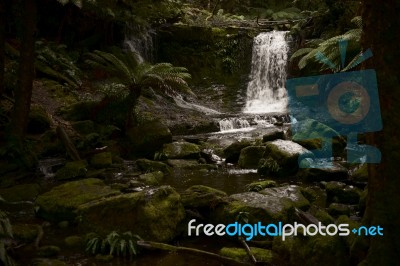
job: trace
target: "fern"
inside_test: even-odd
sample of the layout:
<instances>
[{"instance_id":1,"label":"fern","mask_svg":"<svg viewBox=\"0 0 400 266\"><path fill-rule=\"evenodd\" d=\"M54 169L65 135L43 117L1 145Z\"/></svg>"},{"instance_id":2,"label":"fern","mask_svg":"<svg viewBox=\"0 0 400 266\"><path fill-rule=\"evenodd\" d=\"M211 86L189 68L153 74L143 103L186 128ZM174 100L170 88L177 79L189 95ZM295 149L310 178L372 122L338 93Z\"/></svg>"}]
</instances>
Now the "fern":
<instances>
[{"instance_id":1,"label":"fern","mask_svg":"<svg viewBox=\"0 0 400 266\"><path fill-rule=\"evenodd\" d=\"M0 265L10 266L14 266L16 264L13 260L7 253L6 245L4 239L13 237L12 228L10 222L6 213L0 210Z\"/></svg>"}]
</instances>

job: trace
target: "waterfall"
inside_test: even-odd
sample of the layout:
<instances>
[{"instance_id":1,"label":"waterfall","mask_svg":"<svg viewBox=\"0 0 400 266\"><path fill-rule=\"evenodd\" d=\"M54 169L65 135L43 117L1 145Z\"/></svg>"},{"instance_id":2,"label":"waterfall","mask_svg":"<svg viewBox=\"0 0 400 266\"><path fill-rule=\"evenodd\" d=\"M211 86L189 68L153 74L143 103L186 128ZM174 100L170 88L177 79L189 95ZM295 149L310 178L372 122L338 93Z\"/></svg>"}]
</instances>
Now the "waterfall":
<instances>
[{"instance_id":1,"label":"waterfall","mask_svg":"<svg viewBox=\"0 0 400 266\"><path fill-rule=\"evenodd\" d=\"M250 77L250 81L247 87L247 96L246 105L244 109L244 113L260 113L285 112L287 105L287 95L285 87L286 75L286 69L288 57L289 47L287 40L285 31L274 31L270 32L262 33L255 37L253 44L252 61L252 67Z\"/></svg>"},{"instance_id":2,"label":"waterfall","mask_svg":"<svg viewBox=\"0 0 400 266\"><path fill-rule=\"evenodd\" d=\"M155 31L146 27L141 26L136 24L127 24L126 28L125 37L123 45L125 49L136 52L139 56L140 63L145 61L150 62L154 62L154 41Z\"/></svg>"},{"instance_id":3,"label":"waterfall","mask_svg":"<svg viewBox=\"0 0 400 266\"><path fill-rule=\"evenodd\" d=\"M222 132L226 131L230 131L238 129L250 128L250 126L249 122L245 119L238 118L234 117L236 118L225 118L219 121L219 123L220 131Z\"/></svg>"}]
</instances>

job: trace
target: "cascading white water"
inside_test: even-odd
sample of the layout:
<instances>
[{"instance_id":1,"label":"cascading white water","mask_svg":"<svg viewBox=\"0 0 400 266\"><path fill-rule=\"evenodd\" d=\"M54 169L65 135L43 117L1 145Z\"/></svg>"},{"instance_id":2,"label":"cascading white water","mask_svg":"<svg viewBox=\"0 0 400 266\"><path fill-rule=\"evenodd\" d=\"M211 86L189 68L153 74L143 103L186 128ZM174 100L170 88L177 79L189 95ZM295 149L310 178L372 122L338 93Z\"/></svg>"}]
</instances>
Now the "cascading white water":
<instances>
[{"instance_id":1,"label":"cascading white water","mask_svg":"<svg viewBox=\"0 0 400 266\"><path fill-rule=\"evenodd\" d=\"M246 105L244 109L244 113L260 113L285 112L287 107L287 95L285 87L286 75L286 69L288 57L289 47L286 37L287 32L283 31L273 31L271 32L261 33L254 39L252 57L252 67L250 77L250 81L247 87L247 96Z\"/></svg>"},{"instance_id":2,"label":"cascading white water","mask_svg":"<svg viewBox=\"0 0 400 266\"><path fill-rule=\"evenodd\" d=\"M125 34L124 45L125 48L138 54L140 62L141 63L145 61L152 62L154 58L153 57L153 38L155 34L155 31L151 29L145 28L142 26L134 24L128 24L127 29Z\"/></svg>"},{"instance_id":3,"label":"cascading white water","mask_svg":"<svg viewBox=\"0 0 400 266\"><path fill-rule=\"evenodd\" d=\"M250 124L249 123L246 119L236 118L225 118L219 121L220 132L229 131L230 131L238 129L250 128Z\"/></svg>"}]
</instances>

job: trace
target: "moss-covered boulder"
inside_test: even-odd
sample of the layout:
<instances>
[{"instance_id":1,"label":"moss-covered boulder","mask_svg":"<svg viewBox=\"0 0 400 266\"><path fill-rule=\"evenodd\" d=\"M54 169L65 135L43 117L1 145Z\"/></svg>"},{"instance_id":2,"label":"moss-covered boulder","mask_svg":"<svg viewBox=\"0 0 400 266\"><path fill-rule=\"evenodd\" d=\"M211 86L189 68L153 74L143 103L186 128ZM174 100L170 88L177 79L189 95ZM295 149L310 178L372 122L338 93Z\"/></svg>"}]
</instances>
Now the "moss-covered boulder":
<instances>
[{"instance_id":1,"label":"moss-covered boulder","mask_svg":"<svg viewBox=\"0 0 400 266\"><path fill-rule=\"evenodd\" d=\"M298 208L302 210L307 210L310 206L310 204L308 200L303 196L302 192L302 188L296 185L286 185L286 186L267 188L258 192L262 194L270 197L279 198L291 201L294 207Z\"/></svg>"},{"instance_id":2,"label":"moss-covered boulder","mask_svg":"<svg viewBox=\"0 0 400 266\"><path fill-rule=\"evenodd\" d=\"M285 135L283 130L276 128L275 128L263 135L263 142L267 142L272 141L279 139L285 139Z\"/></svg>"},{"instance_id":3,"label":"moss-covered boulder","mask_svg":"<svg viewBox=\"0 0 400 266\"><path fill-rule=\"evenodd\" d=\"M276 169L271 169L270 173L273 173L277 176L287 176L293 174L297 172L299 166L298 161L299 156L307 156L313 157L313 154L306 149L300 145L296 143L291 141L278 139L278 140L267 142L265 148L264 159L272 159L279 167ZM270 164L275 167L277 165L272 164ZM263 166L266 167L266 165Z\"/></svg>"},{"instance_id":4,"label":"moss-covered boulder","mask_svg":"<svg viewBox=\"0 0 400 266\"><path fill-rule=\"evenodd\" d=\"M129 152L135 155L139 156L143 156L152 158L154 157L154 153L162 148L164 144L172 142L172 135L168 127L159 121L152 121L139 126L135 127L131 129L126 133L129 147L127 147Z\"/></svg>"},{"instance_id":5,"label":"moss-covered boulder","mask_svg":"<svg viewBox=\"0 0 400 266\"><path fill-rule=\"evenodd\" d=\"M224 200L227 195L225 192L209 187L201 185L196 185L189 188L181 193L182 202L185 208L210 208L216 205Z\"/></svg>"},{"instance_id":6,"label":"moss-covered boulder","mask_svg":"<svg viewBox=\"0 0 400 266\"><path fill-rule=\"evenodd\" d=\"M287 237L283 242L281 237L275 237L273 241L273 246L272 250L277 253L280 258L288 263L288 265L296 265L313 266L317 265L338 266L343 266L350 265L349 256L349 252L343 239L338 236L323 236L319 235L311 236L305 236L299 232L298 236L293 236Z\"/></svg>"},{"instance_id":7,"label":"moss-covered boulder","mask_svg":"<svg viewBox=\"0 0 400 266\"><path fill-rule=\"evenodd\" d=\"M80 134L85 135L96 132L95 131L95 124L93 121L89 120L86 120L82 121L78 121L71 123L71 126Z\"/></svg>"},{"instance_id":8,"label":"moss-covered boulder","mask_svg":"<svg viewBox=\"0 0 400 266\"><path fill-rule=\"evenodd\" d=\"M331 182L326 183L325 187L327 194L328 199L327 197L328 202L334 202L346 204L358 204L359 202L362 191L359 189L353 186L348 186L344 183L333 181Z\"/></svg>"},{"instance_id":9,"label":"moss-covered boulder","mask_svg":"<svg viewBox=\"0 0 400 266\"><path fill-rule=\"evenodd\" d=\"M28 119L27 132L30 133L35 134L39 134L43 133L50 128L51 123L51 119L49 115L46 111L42 106L32 106L29 115Z\"/></svg>"},{"instance_id":10,"label":"moss-covered boulder","mask_svg":"<svg viewBox=\"0 0 400 266\"><path fill-rule=\"evenodd\" d=\"M353 209L349 205L337 203L331 203L328 208L328 213L333 216L336 217L343 215L345 215L349 216L351 213Z\"/></svg>"},{"instance_id":11,"label":"moss-covered boulder","mask_svg":"<svg viewBox=\"0 0 400 266\"><path fill-rule=\"evenodd\" d=\"M55 178L59 180L68 180L82 178L86 176L88 170L87 169L87 163L84 159L79 161L67 162L64 166L57 171L55 175Z\"/></svg>"},{"instance_id":12,"label":"moss-covered boulder","mask_svg":"<svg viewBox=\"0 0 400 266\"><path fill-rule=\"evenodd\" d=\"M333 224L335 221L335 219L325 211L321 209L320 209L315 212L314 217L318 219L322 224L326 225Z\"/></svg>"},{"instance_id":13,"label":"moss-covered boulder","mask_svg":"<svg viewBox=\"0 0 400 266\"><path fill-rule=\"evenodd\" d=\"M9 188L1 189L0 190L0 196L6 201L10 202L27 201L31 201L35 199L39 194L41 190L41 187L37 184L20 184L22 185L17 185Z\"/></svg>"},{"instance_id":14,"label":"moss-covered boulder","mask_svg":"<svg viewBox=\"0 0 400 266\"><path fill-rule=\"evenodd\" d=\"M246 184L246 189L249 191L257 192L262 190L266 188L276 187L277 185L277 183L275 181L271 180L264 180L262 181L254 182L247 185Z\"/></svg>"},{"instance_id":15,"label":"moss-covered boulder","mask_svg":"<svg viewBox=\"0 0 400 266\"><path fill-rule=\"evenodd\" d=\"M166 164L162 162L149 160L147 159L138 159L136 162L136 164L141 171L146 172L160 171L166 174L170 173L170 167Z\"/></svg>"},{"instance_id":16,"label":"moss-covered boulder","mask_svg":"<svg viewBox=\"0 0 400 266\"><path fill-rule=\"evenodd\" d=\"M241 248L233 248L223 247L219 252L220 255L234 259L238 261L244 262L247 263L252 263L245 249ZM263 262L269 264L273 262L274 255L272 251L271 250L253 247L250 247L251 254L253 254L257 261L261 263Z\"/></svg>"},{"instance_id":17,"label":"moss-covered boulder","mask_svg":"<svg viewBox=\"0 0 400 266\"><path fill-rule=\"evenodd\" d=\"M226 159L225 160L226 163L237 163L239 159L242 148L243 149L251 145L251 142L247 140L243 140L241 141L237 141L233 143L224 149L223 152Z\"/></svg>"},{"instance_id":18,"label":"moss-covered boulder","mask_svg":"<svg viewBox=\"0 0 400 266\"><path fill-rule=\"evenodd\" d=\"M94 154L91 159L89 164L95 168L106 168L112 165L112 154L109 152L101 152L103 153Z\"/></svg>"},{"instance_id":19,"label":"moss-covered boulder","mask_svg":"<svg viewBox=\"0 0 400 266\"><path fill-rule=\"evenodd\" d=\"M157 188L144 190L140 192L118 195L100 199L83 204L79 206L77 211L81 220L80 226L101 234L105 234L117 229L122 232L129 231L140 236L145 239L157 241L168 241L174 238L177 234L177 225L185 218L185 212L179 195L171 186L164 186Z\"/></svg>"},{"instance_id":20,"label":"moss-covered boulder","mask_svg":"<svg viewBox=\"0 0 400 266\"><path fill-rule=\"evenodd\" d=\"M352 173L351 178L352 179L356 181L363 182L368 182L368 175L369 177L368 170L368 166L367 164L363 164Z\"/></svg>"},{"instance_id":21,"label":"moss-covered boulder","mask_svg":"<svg viewBox=\"0 0 400 266\"><path fill-rule=\"evenodd\" d=\"M155 171L155 172L148 173L140 175L139 177L139 181L143 182L144 184L152 186L156 186L160 184L162 181L164 177L164 176L163 172L159 171Z\"/></svg>"},{"instance_id":22,"label":"moss-covered boulder","mask_svg":"<svg viewBox=\"0 0 400 266\"><path fill-rule=\"evenodd\" d=\"M250 146L241 150L240 155L238 162L238 164L241 168L250 169L255 169L258 167L260 159L263 157L265 151L265 147L263 146Z\"/></svg>"},{"instance_id":23,"label":"moss-covered boulder","mask_svg":"<svg viewBox=\"0 0 400 266\"><path fill-rule=\"evenodd\" d=\"M63 118L69 121L79 121L90 120L95 114L96 107L99 103L96 101L80 101L80 102L73 104L70 105L60 110L59 113Z\"/></svg>"},{"instance_id":24,"label":"moss-covered boulder","mask_svg":"<svg viewBox=\"0 0 400 266\"><path fill-rule=\"evenodd\" d=\"M38 225L30 224L21 224L15 223L17 224L12 224L12 230L14 238L15 239L20 241L29 243L34 242L37 237L39 232L38 228L40 227Z\"/></svg>"},{"instance_id":25,"label":"moss-covered boulder","mask_svg":"<svg viewBox=\"0 0 400 266\"><path fill-rule=\"evenodd\" d=\"M166 159L196 159L200 158L200 149L198 145L191 143L181 141L183 142L176 142L165 144L163 146L162 152L162 156Z\"/></svg>"},{"instance_id":26,"label":"moss-covered boulder","mask_svg":"<svg viewBox=\"0 0 400 266\"><path fill-rule=\"evenodd\" d=\"M75 212L80 205L94 200L120 194L120 192L111 188L111 187L105 185L104 182L98 179L90 178L91 179L86 179L70 182L60 185L41 195L36 200L36 204L38 208L37 213L38 216L47 220L55 222L66 221L74 221L76 214Z\"/></svg>"}]
</instances>

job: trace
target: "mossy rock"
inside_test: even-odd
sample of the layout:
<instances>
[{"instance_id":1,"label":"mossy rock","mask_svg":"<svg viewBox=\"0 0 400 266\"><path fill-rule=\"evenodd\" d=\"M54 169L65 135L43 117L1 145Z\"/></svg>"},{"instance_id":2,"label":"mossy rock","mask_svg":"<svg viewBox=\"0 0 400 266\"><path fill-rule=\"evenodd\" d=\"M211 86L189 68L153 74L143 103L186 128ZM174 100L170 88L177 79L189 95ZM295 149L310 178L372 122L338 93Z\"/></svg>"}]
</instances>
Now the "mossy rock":
<instances>
[{"instance_id":1,"label":"mossy rock","mask_svg":"<svg viewBox=\"0 0 400 266\"><path fill-rule=\"evenodd\" d=\"M14 238L21 241L30 243L34 241L35 241L36 238L38 234L38 225L28 224L12 224L12 230Z\"/></svg>"},{"instance_id":2,"label":"mossy rock","mask_svg":"<svg viewBox=\"0 0 400 266\"><path fill-rule=\"evenodd\" d=\"M216 170L217 168L217 166L213 164L200 164L197 160L193 160L173 159L175 160L169 159L171 160L167 160L168 165L172 166L174 168L172 169L192 170L202 171L204 170L209 171Z\"/></svg>"},{"instance_id":3,"label":"mossy rock","mask_svg":"<svg viewBox=\"0 0 400 266\"><path fill-rule=\"evenodd\" d=\"M106 168L111 166L112 164L112 154L109 152L101 152L103 153L94 154L91 159L90 162L91 166L92 166L95 168Z\"/></svg>"},{"instance_id":4,"label":"mossy rock","mask_svg":"<svg viewBox=\"0 0 400 266\"><path fill-rule=\"evenodd\" d=\"M154 153L162 148L164 144L172 142L172 135L168 127L159 121L152 121L142 125L138 126L131 129L126 133L128 142L129 149L131 154L138 156L143 156L152 158L154 157Z\"/></svg>"},{"instance_id":5,"label":"mossy rock","mask_svg":"<svg viewBox=\"0 0 400 266\"><path fill-rule=\"evenodd\" d=\"M251 142L246 140L241 140L243 141L238 141L233 143L224 149L223 152L226 159L225 158L225 162L230 163L237 163L239 159L242 148L243 149L251 145Z\"/></svg>"},{"instance_id":6,"label":"mossy rock","mask_svg":"<svg viewBox=\"0 0 400 266\"><path fill-rule=\"evenodd\" d=\"M42 246L38 248L37 252L37 256L40 257L54 257L58 255L61 251L59 247L57 246L49 245L47 246Z\"/></svg>"},{"instance_id":7,"label":"mossy rock","mask_svg":"<svg viewBox=\"0 0 400 266\"><path fill-rule=\"evenodd\" d=\"M257 169L260 160L263 156L265 151L265 147L263 146L250 146L241 150L240 155L238 162L238 164L241 168L250 169Z\"/></svg>"},{"instance_id":8,"label":"mossy rock","mask_svg":"<svg viewBox=\"0 0 400 266\"><path fill-rule=\"evenodd\" d=\"M313 236L305 236L302 233L295 236L286 237L284 242L281 237L275 237L273 241L273 246L272 250L277 253L279 257L290 265L298 265L300 264L306 266L324 265L331 266L345 266L350 265L349 257L349 252L343 239L339 236L323 236L319 235Z\"/></svg>"},{"instance_id":9,"label":"mossy rock","mask_svg":"<svg viewBox=\"0 0 400 266\"><path fill-rule=\"evenodd\" d=\"M144 184L152 186L156 186L160 184L162 181L164 177L164 176L163 172L159 171L155 171L155 172L148 173L140 175L139 177L139 181L143 182Z\"/></svg>"},{"instance_id":10,"label":"mossy rock","mask_svg":"<svg viewBox=\"0 0 400 266\"><path fill-rule=\"evenodd\" d=\"M219 251L219 255L231 258L235 260L247 263L252 263L245 249L241 248L232 248L224 247ZM257 261L257 262L261 262L272 263L274 256L273 252L271 250L253 247L250 247L251 254L253 254Z\"/></svg>"},{"instance_id":11,"label":"mossy rock","mask_svg":"<svg viewBox=\"0 0 400 266\"><path fill-rule=\"evenodd\" d=\"M55 222L66 221L73 221L76 217L76 209L82 204L98 199L120 194L120 192L105 185L103 181L98 179L90 178L66 183L58 186L39 196L36 201L36 205L39 207L37 213L38 216L47 220Z\"/></svg>"},{"instance_id":12,"label":"mossy rock","mask_svg":"<svg viewBox=\"0 0 400 266\"><path fill-rule=\"evenodd\" d=\"M362 191L359 189L355 187L351 186L347 186L346 184L339 182L331 181L333 182L328 182L325 186L325 187L327 194L327 198L328 202L334 202L346 204L358 204L359 202Z\"/></svg>"},{"instance_id":13,"label":"mossy rock","mask_svg":"<svg viewBox=\"0 0 400 266\"><path fill-rule=\"evenodd\" d=\"M258 192L266 188L276 187L277 185L277 183L275 181L271 180L264 180L262 181L254 182L247 185L246 184L246 189L249 191Z\"/></svg>"},{"instance_id":14,"label":"mossy rock","mask_svg":"<svg viewBox=\"0 0 400 266\"><path fill-rule=\"evenodd\" d=\"M47 130L50 129L51 123L51 119L49 115L46 111L42 106L32 106L29 115L28 119L27 132L30 133L35 134L39 134L43 133Z\"/></svg>"},{"instance_id":15,"label":"mossy rock","mask_svg":"<svg viewBox=\"0 0 400 266\"><path fill-rule=\"evenodd\" d=\"M333 203L329 205L328 209L328 213L333 216L336 217L340 216L341 215L347 215L347 216L351 214L352 210L352 208L348 205L337 203Z\"/></svg>"},{"instance_id":16,"label":"mossy rock","mask_svg":"<svg viewBox=\"0 0 400 266\"><path fill-rule=\"evenodd\" d=\"M59 112L64 119L70 121L80 121L91 120L91 119L94 114L95 107L98 105L98 101L88 101L84 102L79 102L68 106L68 107L64 108L61 110Z\"/></svg>"},{"instance_id":17,"label":"mossy rock","mask_svg":"<svg viewBox=\"0 0 400 266\"><path fill-rule=\"evenodd\" d=\"M166 159L196 159L200 158L200 149L198 145L192 143L186 142L175 142L171 143L165 144L163 146L162 152L162 156Z\"/></svg>"},{"instance_id":18,"label":"mossy rock","mask_svg":"<svg viewBox=\"0 0 400 266\"><path fill-rule=\"evenodd\" d=\"M82 237L75 235L71 236L69 236L64 239L64 242L67 247L72 248L82 248L84 243Z\"/></svg>"},{"instance_id":19,"label":"mossy rock","mask_svg":"<svg viewBox=\"0 0 400 266\"><path fill-rule=\"evenodd\" d=\"M337 163L332 163L329 167L325 168L311 168L313 167L305 168L301 168L298 173L297 176L302 180L306 182L332 181L334 181L343 180L348 178L348 172L346 168ZM300 163L303 164L304 160Z\"/></svg>"},{"instance_id":20,"label":"mossy rock","mask_svg":"<svg viewBox=\"0 0 400 266\"><path fill-rule=\"evenodd\" d=\"M170 169L168 165L162 162L154 161L146 159L138 159L136 162L136 164L141 171L145 172L160 171L164 173L164 174L168 174L170 173Z\"/></svg>"},{"instance_id":21,"label":"mossy rock","mask_svg":"<svg viewBox=\"0 0 400 266\"><path fill-rule=\"evenodd\" d=\"M35 199L39 194L41 190L41 189L40 185L36 184L20 184L22 185L18 185L8 188L0 189L0 196L6 201L10 202L27 201L31 201Z\"/></svg>"},{"instance_id":22,"label":"mossy rock","mask_svg":"<svg viewBox=\"0 0 400 266\"><path fill-rule=\"evenodd\" d=\"M181 193L182 202L185 208L210 208L217 205L218 203L222 202L227 195L225 192L209 187L201 185L196 185L189 188Z\"/></svg>"},{"instance_id":23,"label":"mossy rock","mask_svg":"<svg viewBox=\"0 0 400 266\"><path fill-rule=\"evenodd\" d=\"M310 187L305 187L307 188L303 188L302 187L301 192L303 195L309 202L313 202L318 198L318 194L314 189Z\"/></svg>"},{"instance_id":24,"label":"mossy rock","mask_svg":"<svg viewBox=\"0 0 400 266\"><path fill-rule=\"evenodd\" d=\"M322 224L326 225L333 224L335 221L335 219L325 211L323 210L317 210L314 216L320 221L321 221Z\"/></svg>"},{"instance_id":25,"label":"mossy rock","mask_svg":"<svg viewBox=\"0 0 400 266\"><path fill-rule=\"evenodd\" d=\"M177 225L185 218L185 212L179 195L171 186L161 186L161 187L150 189L146 189L140 192L124 194L95 200L79 206L77 212L80 218L80 227L85 228L100 234L107 234L117 228L122 232L130 231L134 234L138 234L144 239L156 241L168 241L174 238L177 234Z\"/></svg>"},{"instance_id":26,"label":"mossy rock","mask_svg":"<svg viewBox=\"0 0 400 266\"><path fill-rule=\"evenodd\" d=\"M57 171L55 175L55 179L60 180L68 180L82 178L86 176L87 172L87 163L84 159L79 161L67 162L64 166Z\"/></svg>"},{"instance_id":27,"label":"mossy rock","mask_svg":"<svg viewBox=\"0 0 400 266\"><path fill-rule=\"evenodd\" d=\"M306 149L300 145L294 142L286 140L282 140L278 139L278 140L267 142L265 148L264 159L272 158L279 166L278 171L271 171L276 173L277 176L287 176L296 173L299 167L298 159L301 156L313 157L313 154Z\"/></svg>"},{"instance_id":28,"label":"mossy rock","mask_svg":"<svg viewBox=\"0 0 400 266\"><path fill-rule=\"evenodd\" d=\"M364 182L368 182L369 173L368 172L368 166L367 164L363 164L351 175L351 179L355 180L356 181Z\"/></svg>"},{"instance_id":29,"label":"mossy rock","mask_svg":"<svg viewBox=\"0 0 400 266\"><path fill-rule=\"evenodd\" d=\"M82 121L78 121L71 123L71 126L80 134L85 135L96 132L95 131L95 124L93 121L89 120L86 120Z\"/></svg>"},{"instance_id":30,"label":"mossy rock","mask_svg":"<svg viewBox=\"0 0 400 266\"><path fill-rule=\"evenodd\" d=\"M346 215L342 215L338 217L336 221L336 224L349 224L349 230L351 230L355 228L359 228L361 225L360 223L351 219ZM349 251L353 243L358 236L358 235L351 233L348 236L344 237L344 239L346 243L347 249L348 247Z\"/></svg>"}]
</instances>

